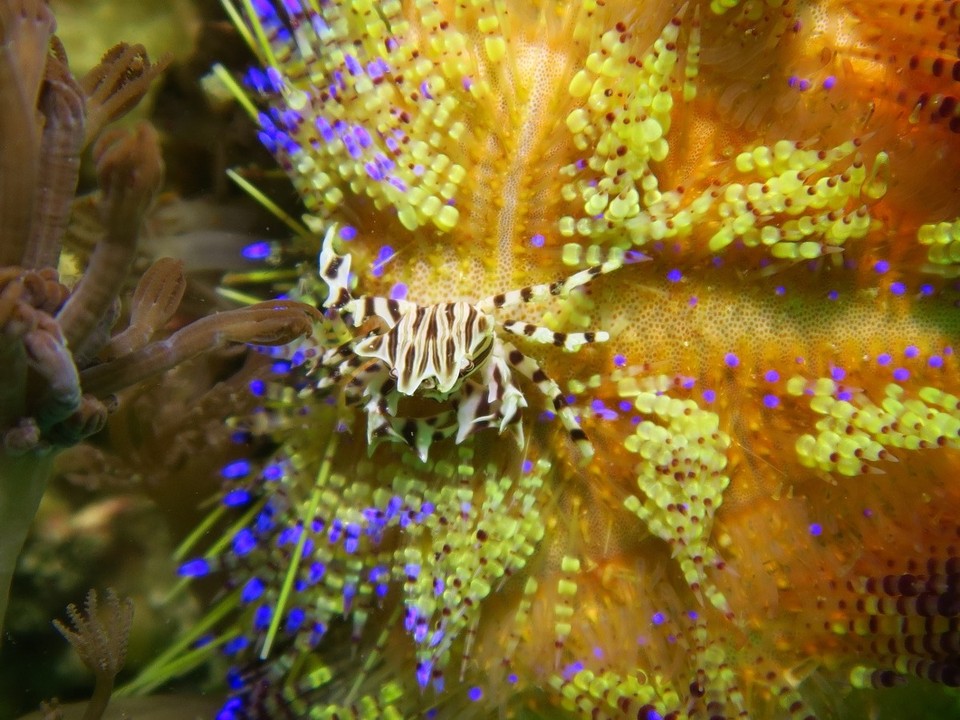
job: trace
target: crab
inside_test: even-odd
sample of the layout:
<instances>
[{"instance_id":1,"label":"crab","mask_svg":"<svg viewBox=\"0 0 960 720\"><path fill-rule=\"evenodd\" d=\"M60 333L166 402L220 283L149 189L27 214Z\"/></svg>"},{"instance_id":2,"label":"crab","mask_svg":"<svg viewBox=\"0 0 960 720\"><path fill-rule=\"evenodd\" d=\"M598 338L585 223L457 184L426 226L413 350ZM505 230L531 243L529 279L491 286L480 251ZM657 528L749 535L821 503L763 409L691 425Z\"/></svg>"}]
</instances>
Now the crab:
<instances>
[{"instance_id":1,"label":"crab","mask_svg":"<svg viewBox=\"0 0 960 720\"><path fill-rule=\"evenodd\" d=\"M329 290L323 305L331 318L354 328L374 326L364 334L352 335L350 339L321 353L315 363L316 389L324 390L342 383L346 404L363 406L368 418L367 433L370 452L382 441L399 441L411 446L425 463L432 443L454 436L457 444L477 431L493 427L501 434L510 427L523 447L522 411L529 401L513 380L515 371L537 387L587 463L595 450L557 383L546 374L537 361L521 352L509 339L510 335L576 352L585 344L608 341L610 335L605 331L566 333L516 320L500 320L499 311L522 304L568 295L572 290L641 257L620 253L553 283L533 285L486 297L476 302L456 301L429 305L378 296L354 295L350 289L351 256L338 254L333 246L337 225L327 230L319 257L319 273ZM413 416L401 403L406 398L428 399L444 406L438 413Z\"/></svg>"}]
</instances>

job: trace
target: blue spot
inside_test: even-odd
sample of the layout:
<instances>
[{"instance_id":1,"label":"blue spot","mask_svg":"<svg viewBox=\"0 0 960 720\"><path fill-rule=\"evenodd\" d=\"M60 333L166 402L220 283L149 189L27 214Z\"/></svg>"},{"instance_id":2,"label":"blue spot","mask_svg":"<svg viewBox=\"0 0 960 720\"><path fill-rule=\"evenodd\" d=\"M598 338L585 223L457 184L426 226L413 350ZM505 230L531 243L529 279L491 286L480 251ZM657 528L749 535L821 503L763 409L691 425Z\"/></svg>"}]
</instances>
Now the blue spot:
<instances>
[{"instance_id":1,"label":"blue spot","mask_svg":"<svg viewBox=\"0 0 960 720\"><path fill-rule=\"evenodd\" d=\"M256 577L249 580L244 586L241 592L241 601L244 603L250 603L260 598L264 591L265 587L263 581Z\"/></svg>"},{"instance_id":2,"label":"blue spot","mask_svg":"<svg viewBox=\"0 0 960 720\"><path fill-rule=\"evenodd\" d=\"M780 377L778 371L771 369L766 372L764 377L767 382L772 383L779 381Z\"/></svg>"},{"instance_id":3,"label":"blue spot","mask_svg":"<svg viewBox=\"0 0 960 720\"><path fill-rule=\"evenodd\" d=\"M329 143L335 140L336 136L332 128L327 120L319 115L315 121L315 125L322 138L325 143ZM343 237L343 230L341 230L341 237Z\"/></svg>"},{"instance_id":4,"label":"blue spot","mask_svg":"<svg viewBox=\"0 0 960 720\"><path fill-rule=\"evenodd\" d=\"M845 390L837 393L837 399L842 401L849 402L852 400L853 395L851 391Z\"/></svg>"},{"instance_id":5,"label":"blue spot","mask_svg":"<svg viewBox=\"0 0 960 720\"><path fill-rule=\"evenodd\" d=\"M483 696L482 688L474 686L468 690L468 697L471 701L475 702L479 701Z\"/></svg>"},{"instance_id":6,"label":"blue spot","mask_svg":"<svg viewBox=\"0 0 960 720\"><path fill-rule=\"evenodd\" d=\"M518 681L518 677L516 673L510 673L507 677L507 679L508 683L512 684L516 684Z\"/></svg>"},{"instance_id":7,"label":"blue spot","mask_svg":"<svg viewBox=\"0 0 960 720\"><path fill-rule=\"evenodd\" d=\"M621 354L616 354L613 359L614 365L617 367L624 367L627 362L627 357Z\"/></svg>"},{"instance_id":8,"label":"blue spot","mask_svg":"<svg viewBox=\"0 0 960 720\"><path fill-rule=\"evenodd\" d=\"M894 370L893 375L894 379L901 382L906 380L910 378L910 371L905 368L899 367Z\"/></svg>"},{"instance_id":9,"label":"blue spot","mask_svg":"<svg viewBox=\"0 0 960 720\"><path fill-rule=\"evenodd\" d=\"M306 616L305 612L300 608L292 608L288 614L286 625L285 629L287 633L292 634L298 632L304 621Z\"/></svg>"},{"instance_id":10,"label":"blue spot","mask_svg":"<svg viewBox=\"0 0 960 720\"><path fill-rule=\"evenodd\" d=\"M763 399L763 404L768 408L772 409L778 407L780 402L779 399L776 395L770 394L766 394Z\"/></svg>"},{"instance_id":11,"label":"blue spot","mask_svg":"<svg viewBox=\"0 0 960 720\"><path fill-rule=\"evenodd\" d=\"M281 90L284 84L283 77L277 68L273 67L266 67L266 75L272 86L272 88L275 92ZM273 17L276 17L275 13Z\"/></svg>"},{"instance_id":12,"label":"blue spot","mask_svg":"<svg viewBox=\"0 0 960 720\"><path fill-rule=\"evenodd\" d=\"M235 479L244 477L250 472L250 463L246 460L239 460L226 464L221 470L222 477L229 479Z\"/></svg>"},{"instance_id":13,"label":"blue spot","mask_svg":"<svg viewBox=\"0 0 960 720\"><path fill-rule=\"evenodd\" d=\"M816 537L821 535L823 531L822 526L818 523L814 523L809 526L809 530L810 534Z\"/></svg>"},{"instance_id":14,"label":"blue spot","mask_svg":"<svg viewBox=\"0 0 960 720\"><path fill-rule=\"evenodd\" d=\"M259 397L263 396L266 391L266 385L264 381L259 379L253 379L249 384L249 389L252 395Z\"/></svg>"},{"instance_id":15,"label":"blue spot","mask_svg":"<svg viewBox=\"0 0 960 720\"><path fill-rule=\"evenodd\" d=\"M777 286L775 289L775 294L778 296L784 296L786 291L784 286Z\"/></svg>"},{"instance_id":16,"label":"blue spot","mask_svg":"<svg viewBox=\"0 0 960 720\"><path fill-rule=\"evenodd\" d=\"M271 244L266 241L260 241L248 245L243 248L241 253L244 258L251 260L261 260L269 257L271 250Z\"/></svg>"},{"instance_id":17,"label":"blue spot","mask_svg":"<svg viewBox=\"0 0 960 720\"><path fill-rule=\"evenodd\" d=\"M530 473L533 468L533 462L530 460L523 460L521 468L523 473Z\"/></svg>"},{"instance_id":18,"label":"blue spot","mask_svg":"<svg viewBox=\"0 0 960 720\"><path fill-rule=\"evenodd\" d=\"M316 584L322 579L325 573L325 564L318 562L314 562L310 567L308 575L308 582L311 584Z\"/></svg>"},{"instance_id":19,"label":"blue spot","mask_svg":"<svg viewBox=\"0 0 960 720\"><path fill-rule=\"evenodd\" d=\"M254 627L258 630L266 630L270 625L272 619L273 611L272 607L268 605L260 605L257 609L254 616Z\"/></svg>"},{"instance_id":20,"label":"blue spot","mask_svg":"<svg viewBox=\"0 0 960 720\"><path fill-rule=\"evenodd\" d=\"M826 90L830 90L835 87L837 80L835 75L830 75L824 79L823 84L823 88Z\"/></svg>"},{"instance_id":21,"label":"blue spot","mask_svg":"<svg viewBox=\"0 0 960 720\"><path fill-rule=\"evenodd\" d=\"M838 382L843 380L845 378L846 374L845 370L841 368L837 367L831 367L831 377L833 380Z\"/></svg>"},{"instance_id":22,"label":"blue spot","mask_svg":"<svg viewBox=\"0 0 960 720\"><path fill-rule=\"evenodd\" d=\"M277 149L276 143L270 134L263 131L257 133L258 138L263 146L269 151L267 152L275 153Z\"/></svg>"},{"instance_id":23,"label":"blue spot","mask_svg":"<svg viewBox=\"0 0 960 720\"><path fill-rule=\"evenodd\" d=\"M330 526L327 535L328 542L332 544L339 542L340 537L343 529L343 525L342 521L338 519L334 519Z\"/></svg>"},{"instance_id":24,"label":"blue spot","mask_svg":"<svg viewBox=\"0 0 960 720\"><path fill-rule=\"evenodd\" d=\"M347 524L344 543L344 548L347 553L352 554L356 552L359 548L359 541L360 529L358 525L354 524Z\"/></svg>"},{"instance_id":25,"label":"blue spot","mask_svg":"<svg viewBox=\"0 0 960 720\"><path fill-rule=\"evenodd\" d=\"M188 561L180 566L178 570L178 574L184 577L203 577L210 573L211 568L209 561L203 558L199 558Z\"/></svg>"},{"instance_id":26,"label":"blue spot","mask_svg":"<svg viewBox=\"0 0 960 720\"><path fill-rule=\"evenodd\" d=\"M395 253L392 247L388 245L384 245L380 250L371 268L371 274L375 277L381 277L384 272L384 267L389 260L393 257Z\"/></svg>"},{"instance_id":27,"label":"blue spot","mask_svg":"<svg viewBox=\"0 0 960 720\"><path fill-rule=\"evenodd\" d=\"M839 295L838 291L834 290L832 290L828 292L827 296L829 300L834 301L838 299Z\"/></svg>"},{"instance_id":28,"label":"blue spot","mask_svg":"<svg viewBox=\"0 0 960 720\"><path fill-rule=\"evenodd\" d=\"M913 345L909 345L905 350L903 355L907 358L915 358L919 356L920 352L919 348Z\"/></svg>"},{"instance_id":29,"label":"blue spot","mask_svg":"<svg viewBox=\"0 0 960 720\"><path fill-rule=\"evenodd\" d=\"M344 56L344 62L348 71L352 75L358 75L363 73L363 68L356 58L349 54Z\"/></svg>"},{"instance_id":30,"label":"blue spot","mask_svg":"<svg viewBox=\"0 0 960 720\"><path fill-rule=\"evenodd\" d=\"M706 403L711 404L716 400L716 393L713 389L708 389L703 392L703 398Z\"/></svg>"},{"instance_id":31,"label":"blue spot","mask_svg":"<svg viewBox=\"0 0 960 720\"><path fill-rule=\"evenodd\" d=\"M244 83L249 87L259 93L263 93L267 92L267 77L259 68L251 67L243 77Z\"/></svg>"},{"instance_id":32,"label":"blue spot","mask_svg":"<svg viewBox=\"0 0 960 720\"><path fill-rule=\"evenodd\" d=\"M231 668L227 673L228 686L233 690L240 690L244 685L244 681L241 672L236 668Z\"/></svg>"},{"instance_id":33,"label":"blue spot","mask_svg":"<svg viewBox=\"0 0 960 720\"><path fill-rule=\"evenodd\" d=\"M299 524L295 526L286 528L281 532L276 541L276 545L279 547L289 544L294 545L298 543L302 532L302 528Z\"/></svg>"},{"instance_id":34,"label":"blue spot","mask_svg":"<svg viewBox=\"0 0 960 720\"><path fill-rule=\"evenodd\" d=\"M402 300L406 298L408 293L408 288L406 284L402 283L396 283L391 289L389 295L391 299L398 300Z\"/></svg>"},{"instance_id":35,"label":"blue spot","mask_svg":"<svg viewBox=\"0 0 960 720\"><path fill-rule=\"evenodd\" d=\"M894 295L899 296L903 295L906 291L906 284L900 281L896 281L891 283L889 287L890 290Z\"/></svg>"},{"instance_id":36,"label":"blue spot","mask_svg":"<svg viewBox=\"0 0 960 720\"><path fill-rule=\"evenodd\" d=\"M932 355L928 360L928 365L933 368L941 368L943 365L943 358L938 355Z\"/></svg>"},{"instance_id":37,"label":"blue spot","mask_svg":"<svg viewBox=\"0 0 960 720\"><path fill-rule=\"evenodd\" d=\"M724 357L724 361L727 366L731 368L734 368L738 366L740 361L736 354L732 353L727 353Z\"/></svg>"},{"instance_id":38,"label":"blue spot","mask_svg":"<svg viewBox=\"0 0 960 720\"><path fill-rule=\"evenodd\" d=\"M290 361L286 360L279 360L272 363L271 367L271 371L276 374L281 375L288 373L291 369L291 365Z\"/></svg>"},{"instance_id":39,"label":"blue spot","mask_svg":"<svg viewBox=\"0 0 960 720\"><path fill-rule=\"evenodd\" d=\"M888 261L884 260L879 260L874 263L873 268L874 271L879 274L884 274L889 271L890 265Z\"/></svg>"},{"instance_id":40,"label":"blue spot","mask_svg":"<svg viewBox=\"0 0 960 720\"><path fill-rule=\"evenodd\" d=\"M655 612L651 619L652 623L656 626L662 625L666 621L665 615L661 612Z\"/></svg>"},{"instance_id":41,"label":"blue spot","mask_svg":"<svg viewBox=\"0 0 960 720\"><path fill-rule=\"evenodd\" d=\"M252 442L253 436L249 431L241 430L231 433L230 440L232 443L240 445Z\"/></svg>"},{"instance_id":42,"label":"blue spot","mask_svg":"<svg viewBox=\"0 0 960 720\"><path fill-rule=\"evenodd\" d=\"M678 282L683 278L682 272L678 269L671 269L667 274L667 280L674 283Z\"/></svg>"},{"instance_id":43,"label":"blue spot","mask_svg":"<svg viewBox=\"0 0 960 720\"><path fill-rule=\"evenodd\" d=\"M226 702L217 716L217 720L232 720L237 717L234 712L243 710L243 701L239 698L231 698Z\"/></svg>"},{"instance_id":44,"label":"blue spot","mask_svg":"<svg viewBox=\"0 0 960 720\"><path fill-rule=\"evenodd\" d=\"M923 284L920 288L921 295L928 297L933 295L935 291L933 286L930 284Z\"/></svg>"},{"instance_id":45,"label":"blue spot","mask_svg":"<svg viewBox=\"0 0 960 720\"><path fill-rule=\"evenodd\" d=\"M236 555L243 556L251 552L256 547L257 543L256 538L251 530L244 528L236 533L233 539L233 550Z\"/></svg>"},{"instance_id":46,"label":"blue spot","mask_svg":"<svg viewBox=\"0 0 960 720\"><path fill-rule=\"evenodd\" d=\"M531 245L538 248L543 247L545 243L545 239L544 235L540 234L534 234L531 239Z\"/></svg>"},{"instance_id":47,"label":"blue spot","mask_svg":"<svg viewBox=\"0 0 960 720\"><path fill-rule=\"evenodd\" d=\"M416 676L417 681L421 688L425 688L429 682L431 671L430 663L422 662L417 663Z\"/></svg>"},{"instance_id":48,"label":"blue spot","mask_svg":"<svg viewBox=\"0 0 960 720\"><path fill-rule=\"evenodd\" d=\"M385 71L381 69L380 62L383 60L379 59L368 63L365 69L366 74L373 80L378 80L384 75Z\"/></svg>"},{"instance_id":49,"label":"blue spot","mask_svg":"<svg viewBox=\"0 0 960 720\"><path fill-rule=\"evenodd\" d=\"M882 366L886 366L892 362L892 356L888 353L882 353L877 356L877 363Z\"/></svg>"},{"instance_id":50,"label":"blue spot","mask_svg":"<svg viewBox=\"0 0 960 720\"><path fill-rule=\"evenodd\" d=\"M283 471L280 465L272 464L264 468L261 474L262 478L267 481L275 481L282 477Z\"/></svg>"},{"instance_id":51,"label":"blue spot","mask_svg":"<svg viewBox=\"0 0 960 720\"><path fill-rule=\"evenodd\" d=\"M244 636L237 636L225 644L223 650L224 654L233 655L245 649L249 644L249 640Z\"/></svg>"},{"instance_id":52,"label":"blue spot","mask_svg":"<svg viewBox=\"0 0 960 720\"><path fill-rule=\"evenodd\" d=\"M352 135L346 135L342 137L342 139L344 145L352 159L358 159L361 155L361 149L358 142L356 140Z\"/></svg>"},{"instance_id":53,"label":"blue spot","mask_svg":"<svg viewBox=\"0 0 960 720\"><path fill-rule=\"evenodd\" d=\"M221 502L228 507L235 507L243 505L249 502L251 498L250 492L244 489L236 489L226 494Z\"/></svg>"}]
</instances>

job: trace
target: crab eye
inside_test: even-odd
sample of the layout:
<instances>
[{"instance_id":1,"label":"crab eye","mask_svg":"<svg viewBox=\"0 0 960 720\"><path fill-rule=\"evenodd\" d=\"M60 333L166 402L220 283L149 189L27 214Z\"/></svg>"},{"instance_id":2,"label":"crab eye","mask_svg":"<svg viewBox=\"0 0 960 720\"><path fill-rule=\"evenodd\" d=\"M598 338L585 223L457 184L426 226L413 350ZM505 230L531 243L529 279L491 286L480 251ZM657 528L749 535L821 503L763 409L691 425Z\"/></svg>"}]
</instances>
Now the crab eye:
<instances>
[{"instance_id":1,"label":"crab eye","mask_svg":"<svg viewBox=\"0 0 960 720\"><path fill-rule=\"evenodd\" d=\"M460 376L463 377L467 375L473 371L475 367L475 363L470 359L466 359L461 365Z\"/></svg>"}]
</instances>

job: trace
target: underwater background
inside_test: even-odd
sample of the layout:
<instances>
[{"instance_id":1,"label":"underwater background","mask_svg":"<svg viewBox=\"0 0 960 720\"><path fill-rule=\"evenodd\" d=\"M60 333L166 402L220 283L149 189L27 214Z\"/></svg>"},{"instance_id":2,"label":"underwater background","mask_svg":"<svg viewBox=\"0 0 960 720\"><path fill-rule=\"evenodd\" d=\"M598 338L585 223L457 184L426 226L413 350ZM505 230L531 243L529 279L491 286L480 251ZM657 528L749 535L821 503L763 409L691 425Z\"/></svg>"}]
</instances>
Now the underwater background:
<instances>
[{"instance_id":1,"label":"underwater background","mask_svg":"<svg viewBox=\"0 0 960 720\"><path fill-rule=\"evenodd\" d=\"M13 577L0 648L0 717L17 717L54 698L127 713L134 718L960 718L960 130L960 3L937 0L570 0L252 0L124 4L0 0L0 194L0 435L0 570Z\"/></svg>"}]
</instances>

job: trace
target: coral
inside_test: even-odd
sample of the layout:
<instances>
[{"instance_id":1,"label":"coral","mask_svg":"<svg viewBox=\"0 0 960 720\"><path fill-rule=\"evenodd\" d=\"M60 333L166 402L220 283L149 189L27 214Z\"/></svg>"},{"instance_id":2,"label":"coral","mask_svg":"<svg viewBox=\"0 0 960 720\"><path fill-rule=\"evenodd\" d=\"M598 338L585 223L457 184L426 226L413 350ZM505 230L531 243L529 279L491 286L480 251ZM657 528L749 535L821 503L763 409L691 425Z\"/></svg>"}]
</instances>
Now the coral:
<instances>
[{"instance_id":1,"label":"coral","mask_svg":"<svg viewBox=\"0 0 960 720\"><path fill-rule=\"evenodd\" d=\"M275 357L287 380L250 384L262 406L234 424L276 446L274 453L224 464L222 502L212 517L230 523L224 535L207 547L194 543L181 575L220 578L224 588L207 622L179 643L185 649L214 627L215 639L186 655L191 663L216 654L231 663L222 718L311 717L825 718L887 711L898 684L955 703L960 677L958 561L960 557L958 315L953 251L960 171L948 54L960 44L960 28L947 3L879 2L875 14L845 0L692 2L284 1L224 5L261 64L239 83L219 72L258 123L261 140L289 176L306 210L294 246L306 249L298 297L336 308L341 290L428 307L474 304L507 288L554 282L618 253L641 250L651 261L623 266L518 319L558 333L596 331L610 336L574 356L517 338L517 346L555 380L597 452L585 468L546 400L523 382L522 448L490 428L432 441L429 459L398 442L368 447L364 429L381 408L350 401L373 396L362 373L323 374L316 361L346 341L335 316L326 317L315 337ZM454 409L455 396L391 396L403 418L431 418ZM153 687L188 663L165 656L133 687ZM314 261L330 228L336 228L344 259ZM330 283L347 257L356 279Z\"/></svg>"},{"instance_id":2,"label":"coral","mask_svg":"<svg viewBox=\"0 0 960 720\"><path fill-rule=\"evenodd\" d=\"M73 630L56 619L54 626L74 648L83 662L95 674L96 682L93 696L83 716L83 720L97 720L102 717L111 697L115 678L125 663L128 638L134 610L133 602L129 598L122 602L112 589L108 589L106 597L107 607L102 610L98 607L97 593L91 589L86 598L85 611L82 615L72 603L66 608Z\"/></svg>"},{"instance_id":3,"label":"coral","mask_svg":"<svg viewBox=\"0 0 960 720\"><path fill-rule=\"evenodd\" d=\"M152 341L178 302L182 269L170 260L160 262L140 280L132 326L113 342L111 336L124 283L134 257L142 219L161 184L163 169L156 132L146 124L127 131L103 128L135 106L166 63L151 63L142 47L120 45L107 52L100 64L79 80L72 75L49 8L43 0L12 0L0 3L0 133L5 139L0 150L0 355L5 372L0 389L0 617L5 614L9 585L20 548L44 491L55 452L99 431L115 402L114 393L200 353L233 342L281 343L310 331L312 308L288 302L269 302L201 319L160 340ZM81 151L91 143L99 190L97 205L105 228L79 281L68 288L58 270L64 234L77 185Z\"/></svg>"}]
</instances>

